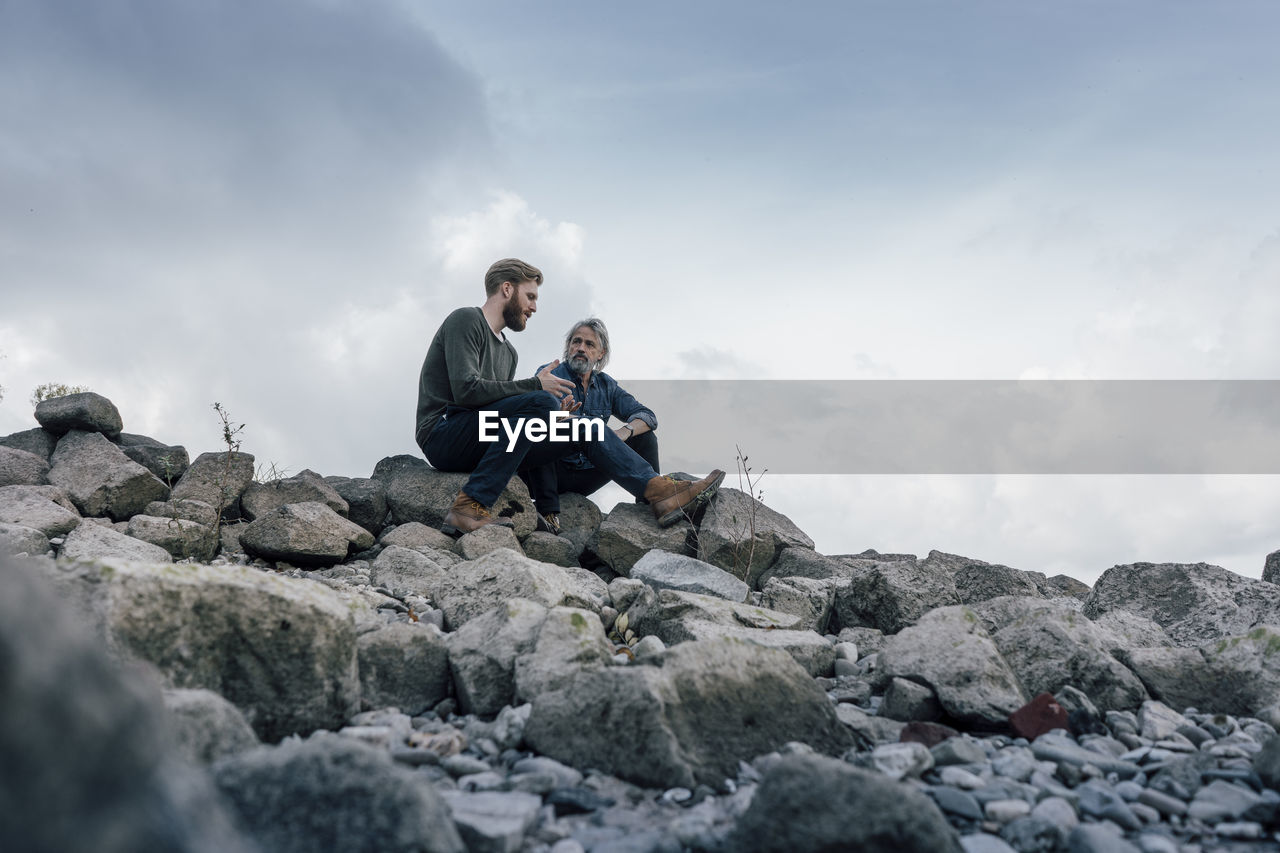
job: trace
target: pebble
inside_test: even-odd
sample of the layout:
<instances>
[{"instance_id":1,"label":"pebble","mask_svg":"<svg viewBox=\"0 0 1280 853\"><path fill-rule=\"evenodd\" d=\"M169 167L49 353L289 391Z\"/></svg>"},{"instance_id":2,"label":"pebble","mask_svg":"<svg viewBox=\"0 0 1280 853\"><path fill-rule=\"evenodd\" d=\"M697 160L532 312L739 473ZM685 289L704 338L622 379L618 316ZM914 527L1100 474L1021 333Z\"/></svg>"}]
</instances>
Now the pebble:
<instances>
[{"instance_id":1,"label":"pebble","mask_svg":"<svg viewBox=\"0 0 1280 853\"><path fill-rule=\"evenodd\" d=\"M1005 824L1015 819L1030 814L1032 805L1023 799L1004 799L987 802L984 807L985 814L988 818L1001 824Z\"/></svg>"}]
</instances>

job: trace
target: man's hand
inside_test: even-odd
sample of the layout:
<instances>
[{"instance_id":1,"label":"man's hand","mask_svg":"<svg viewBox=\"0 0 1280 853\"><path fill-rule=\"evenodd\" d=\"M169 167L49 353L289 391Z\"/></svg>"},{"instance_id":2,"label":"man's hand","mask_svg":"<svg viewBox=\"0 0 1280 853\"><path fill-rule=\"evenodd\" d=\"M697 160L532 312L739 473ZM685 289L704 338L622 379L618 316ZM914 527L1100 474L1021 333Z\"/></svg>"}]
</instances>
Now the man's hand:
<instances>
[{"instance_id":1,"label":"man's hand","mask_svg":"<svg viewBox=\"0 0 1280 853\"><path fill-rule=\"evenodd\" d=\"M567 395L560 401L560 410L571 413L575 413L580 409L582 404L576 401L572 395Z\"/></svg>"},{"instance_id":2,"label":"man's hand","mask_svg":"<svg viewBox=\"0 0 1280 853\"><path fill-rule=\"evenodd\" d=\"M561 400L563 409L566 395L572 401L573 383L552 374L551 371L560 364L559 358L549 364L537 374L543 389L551 393Z\"/></svg>"}]
</instances>

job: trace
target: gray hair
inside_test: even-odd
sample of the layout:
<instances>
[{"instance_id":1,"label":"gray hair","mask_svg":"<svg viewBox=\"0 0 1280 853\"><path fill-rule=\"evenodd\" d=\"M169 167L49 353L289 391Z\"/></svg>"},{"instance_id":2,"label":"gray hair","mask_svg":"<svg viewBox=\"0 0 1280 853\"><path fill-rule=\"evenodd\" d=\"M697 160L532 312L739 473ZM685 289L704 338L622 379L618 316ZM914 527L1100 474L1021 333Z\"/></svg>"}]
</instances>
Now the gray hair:
<instances>
[{"instance_id":1,"label":"gray hair","mask_svg":"<svg viewBox=\"0 0 1280 853\"><path fill-rule=\"evenodd\" d=\"M596 371L603 370L609 361L610 347L608 331L603 321L596 317L592 316L578 322L571 326L565 336L564 352L562 358L567 362L570 352L570 342L575 334L581 327L586 327L592 330L598 339L602 350L600 358L594 369Z\"/></svg>"}]
</instances>

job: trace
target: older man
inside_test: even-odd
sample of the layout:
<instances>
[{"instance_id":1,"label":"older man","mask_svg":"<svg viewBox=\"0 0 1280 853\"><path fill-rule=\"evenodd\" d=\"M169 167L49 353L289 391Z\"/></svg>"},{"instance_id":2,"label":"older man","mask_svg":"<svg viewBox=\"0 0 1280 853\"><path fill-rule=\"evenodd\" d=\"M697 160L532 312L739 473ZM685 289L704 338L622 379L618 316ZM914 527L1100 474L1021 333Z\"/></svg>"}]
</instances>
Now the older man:
<instances>
[{"instance_id":1,"label":"older man","mask_svg":"<svg viewBox=\"0 0 1280 853\"><path fill-rule=\"evenodd\" d=\"M609 333L603 321L595 317L589 317L573 325L566 333L562 361L544 366L541 370L549 369L552 376L571 381L575 408L584 416L608 420L612 415L623 423L613 432L657 472L660 468L656 434L657 420L653 412L638 401L603 370L610 358ZM529 487L540 515L543 529L559 533L559 495L570 492L589 496L614 479L609 472L594 465L585 454L579 452L561 458L552 463L524 471L521 476ZM636 502L646 502L642 495Z\"/></svg>"},{"instance_id":2,"label":"older man","mask_svg":"<svg viewBox=\"0 0 1280 853\"><path fill-rule=\"evenodd\" d=\"M487 438L485 420L493 417L507 424L539 424L543 436L550 434L554 412L574 412L573 383L553 373L560 361L545 366L533 378L514 380L518 355L503 330L522 331L537 308L538 293L543 280L541 270L515 258L494 262L485 275L486 302L480 307L458 308L446 318L434 336L420 372L415 438L427 459L438 470L472 473L445 517L441 530L455 536L495 523L511 523L494 518L489 510L514 474L578 453L632 494L649 502L660 524L669 526L712 496L725 474L718 470L695 482L681 482L662 476L615 433L607 430L597 439L582 438L566 441L539 441L537 431L525 428L506 441Z\"/></svg>"}]
</instances>

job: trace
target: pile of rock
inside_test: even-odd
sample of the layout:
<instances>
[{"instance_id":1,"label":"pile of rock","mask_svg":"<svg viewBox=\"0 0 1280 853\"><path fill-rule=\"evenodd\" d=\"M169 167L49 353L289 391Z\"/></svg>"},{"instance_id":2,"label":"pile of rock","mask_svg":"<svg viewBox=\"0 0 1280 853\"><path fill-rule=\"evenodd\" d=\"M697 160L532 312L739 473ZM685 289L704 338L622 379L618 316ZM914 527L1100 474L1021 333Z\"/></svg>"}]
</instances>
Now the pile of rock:
<instances>
[{"instance_id":1,"label":"pile of rock","mask_svg":"<svg viewBox=\"0 0 1280 853\"><path fill-rule=\"evenodd\" d=\"M438 473L414 456L384 458L368 478L323 477L311 471L261 484L249 453L205 453L190 463L185 449L127 433L111 401L88 392L41 403L38 428L0 439L0 551L19 556L1 570L0 662L3 715L0 761L6 767L0 835L27 849L175 847L179 849L596 851L761 850L1174 851L1275 849L1280 821L1280 587L1203 564L1136 564L1112 568L1093 586L943 553L823 555L793 522L736 489L723 489L699 518L662 530L643 507L621 503L605 516L587 498L565 496L560 537L537 531L529 493L514 479L493 509L515 527L487 527L454 541L437 530L465 475Z\"/></svg>"}]
</instances>

